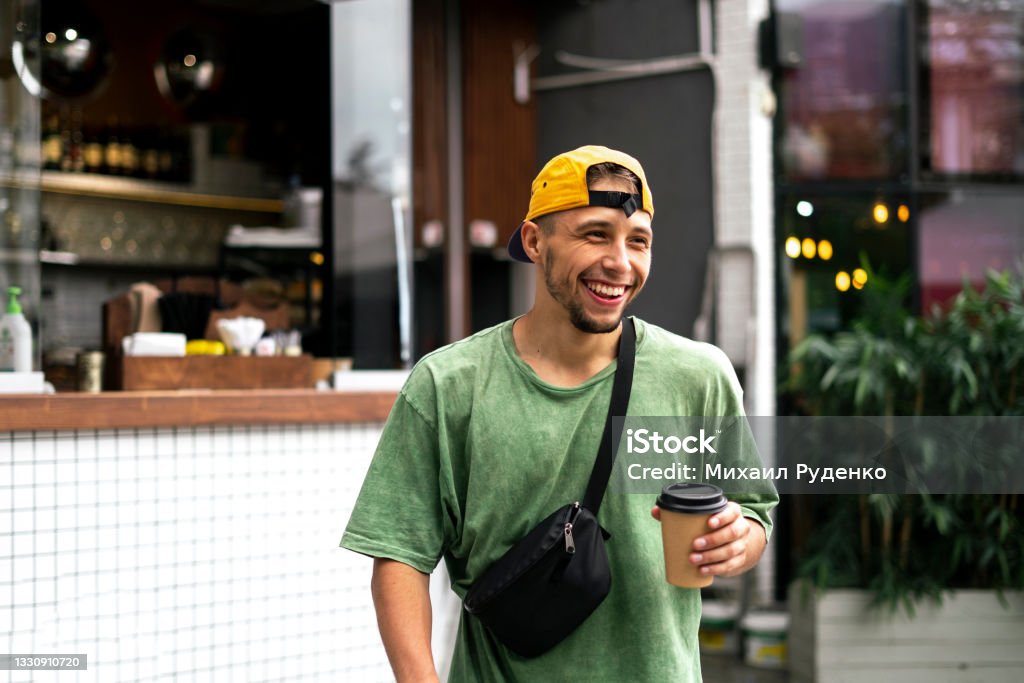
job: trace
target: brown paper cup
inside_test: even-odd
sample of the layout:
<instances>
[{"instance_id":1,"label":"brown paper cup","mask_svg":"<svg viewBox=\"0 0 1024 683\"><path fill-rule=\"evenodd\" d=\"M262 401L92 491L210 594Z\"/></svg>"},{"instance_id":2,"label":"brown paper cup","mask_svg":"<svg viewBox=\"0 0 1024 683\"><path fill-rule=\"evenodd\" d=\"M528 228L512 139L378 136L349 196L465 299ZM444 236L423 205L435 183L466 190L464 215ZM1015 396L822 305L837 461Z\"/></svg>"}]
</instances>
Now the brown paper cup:
<instances>
[{"instance_id":1,"label":"brown paper cup","mask_svg":"<svg viewBox=\"0 0 1024 683\"><path fill-rule=\"evenodd\" d=\"M695 539L709 531L707 524L711 515L679 513L661 509L660 513L663 541L666 575L667 581L674 585L687 588L699 588L712 585L714 576L699 574L699 565L694 565L689 559L689 555L694 551L692 545Z\"/></svg>"}]
</instances>

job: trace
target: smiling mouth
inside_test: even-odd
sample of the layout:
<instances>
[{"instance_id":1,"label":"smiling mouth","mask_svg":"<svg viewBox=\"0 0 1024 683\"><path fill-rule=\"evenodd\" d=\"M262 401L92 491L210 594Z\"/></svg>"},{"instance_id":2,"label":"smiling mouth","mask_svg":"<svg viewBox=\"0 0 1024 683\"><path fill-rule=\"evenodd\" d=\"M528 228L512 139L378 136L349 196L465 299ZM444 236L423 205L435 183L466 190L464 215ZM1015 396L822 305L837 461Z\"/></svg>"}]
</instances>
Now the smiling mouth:
<instances>
[{"instance_id":1,"label":"smiling mouth","mask_svg":"<svg viewBox=\"0 0 1024 683\"><path fill-rule=\"evenodd\" d=\"M610 302L615 302L622 298L629 287L625 285L614 285L593 281L584 280L583 282L586 287L594 296L600 300Z\"/></svg>"}]
</instances>

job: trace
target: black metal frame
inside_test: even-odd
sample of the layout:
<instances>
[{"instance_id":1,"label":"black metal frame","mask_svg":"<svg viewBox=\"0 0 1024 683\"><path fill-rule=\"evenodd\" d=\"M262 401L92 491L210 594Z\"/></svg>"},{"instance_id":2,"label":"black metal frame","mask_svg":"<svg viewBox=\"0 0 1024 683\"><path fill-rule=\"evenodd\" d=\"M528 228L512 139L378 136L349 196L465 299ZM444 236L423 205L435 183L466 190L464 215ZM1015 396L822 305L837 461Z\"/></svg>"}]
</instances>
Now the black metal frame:
<instances>
[{"instance_id":1,"label":"black metal frame","mask_svg":"<svg viewBox=\"0 0 1024 683\"><path fill-rule=\"evenodd\" d=\"M907 224L908 260L914 277L910 305L915 311L922 304L919 280L920 228L919 217L924 195L945 193L958 189L1019 193L1024 185L1024 174L937 174L927 167L927 150L930 144L930 67L926 58L929 0L904 0L904 34L903 66L906 70L906 86L907 100L903 122L907 135L907 168L898 178L873 180L834 180L803 182L786 182L780 154L774 154L775 239L777 244L782 244L784 221L781 209L787 198L795 193L811 195L877 195L905 199L910 210L910 219ZM774 36L770 33L777 24L778 0L771 0L771 18L765 23L761 55L766 67L771 67L773 90L781 92L783 70L773 60L775 49ZM785 103L780 96L773 133L773 148L781 150L785 129ZM785 292L781 278L776 278L775 291L777 314L780 322L786 310ZM788 340L778 337L777 346L781 360L788 345Z\"/></svg>"}]
</instances>

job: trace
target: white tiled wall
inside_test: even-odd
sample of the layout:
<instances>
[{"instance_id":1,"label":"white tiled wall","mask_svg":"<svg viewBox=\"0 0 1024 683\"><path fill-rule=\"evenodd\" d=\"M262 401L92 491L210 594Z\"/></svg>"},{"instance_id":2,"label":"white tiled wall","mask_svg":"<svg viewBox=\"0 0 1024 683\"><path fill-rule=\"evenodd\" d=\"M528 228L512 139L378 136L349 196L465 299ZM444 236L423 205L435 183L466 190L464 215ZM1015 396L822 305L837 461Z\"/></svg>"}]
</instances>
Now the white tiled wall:
<instances>
[{"instance_id":1,"label":"white tiled wall","mask_svg":"<svg viewBox=\"0 0 1024 683\"><path fill-rule=\"evenodd\" d=\"M217 210L198 207L54 193L45 193L42 198L42 212L48 223L55 244L43 246L73 253L85 261L104 263L151 264L196 267L216 265L220 245L231 224L258 226L275 224L280 220L276 215L234 210Z\"/></svg>"},{"instance_id":2,"label":"white tiled wall","mask_svg":"<svg viewBox=\"0 0 1024 683\"><path fill-rule=\"evenodd\" d=\"M715 245L725 250L717 278L717 338L735 364L746 368L747 411L756 415L773 415L775 402L772 158L770 105L772 98L769 74L758 66L757 37L758 23L769 14L768 0L719 0L716 5L716 102L714 136L716 230Z\"/></svg>"},{"instance_id":3,"label":"white tiled wall","mask_svg":"<svg viewBox=\"0 0 1024 683\"><path fill-rule=\"evenodd\" d=\"M745 370L745 401L748 414L763 416L775 414L774 228L772 170L772 95L769 74L758 66L757 24L769 14L769 0L719 0L716 4L716 52L715 171L716 246L722 249L715 290L718 325L716 337L733 362ZM770 544L766 557L757 568L755 599L768 600L774 580L774 544ZM768 466L774 460L773 453L761 453Z\"/></svg>"},{"instance_id":4,"label":"white tiled wall","mask_svg":"<svg viewBox=\"0 0 1024 683\"><path fill-rule=\"evenodd\" d=\"M379 434L380 424L0 433L0 651L11 653L87 653L87 672L7 672L7 681L254 681L273 680L384 681L392 678L379 638L369 592L370 560L337 547ZM436 571L433 584L436 648L440 667L449 651L459 604L446 589L446 577Z\"/></svg>"},{"instance_id":5,"label":"white tiled wall","mask_svg":"<svg viewBox=\"0 0 1024 683\"><path fill-rule=\"evenodd\" d=\"M145 278L137 272L120 273L110 272L100 274L94 269L84 270L79 268L45 265L43 271L44 295L41 299L39 321L40 329L39 340L45 351L68 347L98 349L102 347L102 303L127 291L135 283Z\"/></svg>"},{"instance_id":6,"label":"white tiled wall","mask_svg":"<svg viewBox=\"0 0 1024 683\"><path fill-rule=\"evenodd\" d=\"M42 195L41 210L53 237L43 247L71 253L87 265L44 265L42 278L45 292L42 302L40 340L45 350L66 347L99 348L101 340L101 306L104 301L124 292L135 282L187 274L213 272L218 265L219 248L231 225L238 224L250 226L275 225L280 221L278 215L235 210L211 209L47 192Z\"/></svg>"}]
</instances>

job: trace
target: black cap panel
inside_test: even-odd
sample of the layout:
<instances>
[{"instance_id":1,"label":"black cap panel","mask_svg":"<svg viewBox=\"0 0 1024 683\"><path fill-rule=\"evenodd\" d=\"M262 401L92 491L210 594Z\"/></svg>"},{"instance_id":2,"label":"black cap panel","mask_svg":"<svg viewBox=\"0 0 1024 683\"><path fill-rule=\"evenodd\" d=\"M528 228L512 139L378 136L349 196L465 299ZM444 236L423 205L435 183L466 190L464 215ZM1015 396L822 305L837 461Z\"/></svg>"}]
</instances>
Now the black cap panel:
<instances>
[{"instance_id":1,"label":"black cap panel","mask_svg":"<svg viewBox=\"0 0 1024 683\"><path fill-rule=\"evenodd\" d=\"M634 194L618 191L589 190L589 205L613 208L621 208L627 217L631 216L634 213L642 206L642 197L638 194Z\"/></svg>"}]
</instances>

